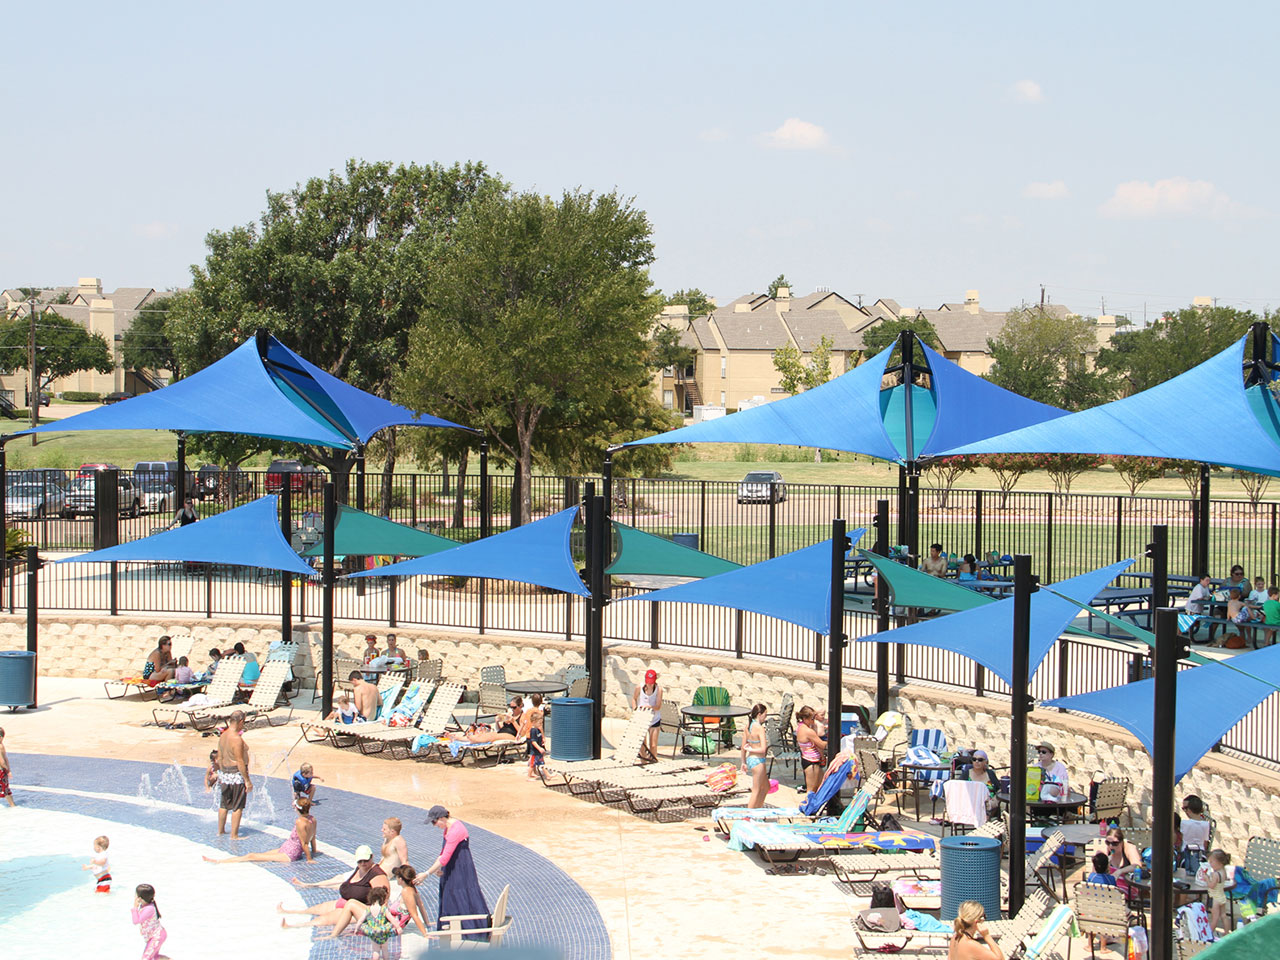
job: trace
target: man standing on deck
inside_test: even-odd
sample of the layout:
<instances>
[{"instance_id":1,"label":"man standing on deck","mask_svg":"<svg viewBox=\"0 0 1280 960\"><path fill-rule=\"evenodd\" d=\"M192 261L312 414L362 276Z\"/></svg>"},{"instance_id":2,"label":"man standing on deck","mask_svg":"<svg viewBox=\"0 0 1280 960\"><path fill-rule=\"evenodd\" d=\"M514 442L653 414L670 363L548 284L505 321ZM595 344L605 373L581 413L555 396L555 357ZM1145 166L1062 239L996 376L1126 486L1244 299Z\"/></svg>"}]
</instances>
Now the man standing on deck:
<instances>
[{"instance_id":1,"label":"man standing on deck","mask_svg":"<svg viewBox=\"0 0 1280 960\"><path fill-rule=\"evenodd\" d=\"M224 834L228 811L232 812L230 836L232 840L238 839L238 831L248 794L252 789L248 763L248 749L242 735L246 717L242 711L236 710L230 715L228 725L220 735L218 749L218 782L220 789L218 821L218 835Z\"/></svg>"}]
</instances>

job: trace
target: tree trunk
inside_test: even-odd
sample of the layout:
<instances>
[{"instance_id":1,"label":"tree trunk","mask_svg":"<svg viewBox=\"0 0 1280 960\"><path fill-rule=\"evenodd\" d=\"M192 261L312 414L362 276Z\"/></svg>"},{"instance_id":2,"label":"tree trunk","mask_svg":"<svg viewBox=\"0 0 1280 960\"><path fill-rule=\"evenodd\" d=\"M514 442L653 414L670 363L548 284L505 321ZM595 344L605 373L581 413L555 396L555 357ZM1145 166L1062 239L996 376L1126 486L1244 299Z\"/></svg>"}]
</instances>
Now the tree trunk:
<instances>
[{"instance_id":1,"label":"tree trunk","mask_svg":"<svg viewBox=\"0 0 1280 960\"><path fill-rule=\"evenodd\" d=\"M382 473L380 494L381 506L381 515L387 517L391 516L393 494L393 483L397 454L397 436L395 427L391 427L386 432L383 438L385 457Z\"/></svg>"},{"instance_id":2,"label":"tree trunk","mask_svg":"<svg viewBox=\"0 0 1280 960\"><path fill-rule=\"evenodd\" d=\"M455 529L462 529L465 523L464 514L465 484L469 453L465 447L458 458L456 489L454 497L454 505L451 526Z\"/></svg>"}]
</instances>

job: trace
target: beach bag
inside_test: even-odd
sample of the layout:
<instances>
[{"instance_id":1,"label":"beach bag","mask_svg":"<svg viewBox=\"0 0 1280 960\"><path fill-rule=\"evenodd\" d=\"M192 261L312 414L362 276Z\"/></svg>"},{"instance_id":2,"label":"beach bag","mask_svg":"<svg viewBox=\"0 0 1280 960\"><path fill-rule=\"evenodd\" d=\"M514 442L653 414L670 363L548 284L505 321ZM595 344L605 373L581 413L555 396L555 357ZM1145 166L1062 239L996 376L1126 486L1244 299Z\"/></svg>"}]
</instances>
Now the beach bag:
<instances>
[{"instance_id":1,"label":"beach bag","mask_svg":"<svg viewBox=\"0 0 1280 960\"><path fill-rule=\"evenodd\" d=\"M1033 803L1039 801L1041 794L1043 773L1043 769L1037 765L1029 765L1027 769L1026 782L1026 801Z\"/></svg>"},{"instance_id":2,"label":"beach bag","mask_svg":"<svg viewBox=\"0 0 1280 960\"><path fill-rule=\"evenodd\" d=\"M724 763L712 769L708 774L706 780L708 788L713 792L726 792L735 785L738 773L738 769L732 763Z\"/></svg>"}]
</instances>

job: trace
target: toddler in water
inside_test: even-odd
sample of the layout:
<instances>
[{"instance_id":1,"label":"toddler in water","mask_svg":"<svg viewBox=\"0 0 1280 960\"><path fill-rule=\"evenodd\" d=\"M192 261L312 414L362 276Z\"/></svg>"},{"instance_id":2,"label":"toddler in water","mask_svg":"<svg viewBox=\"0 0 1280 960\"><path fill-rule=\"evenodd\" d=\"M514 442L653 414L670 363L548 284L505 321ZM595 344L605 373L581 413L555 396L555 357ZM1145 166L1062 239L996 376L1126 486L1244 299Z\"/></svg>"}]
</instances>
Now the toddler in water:
<instances>
[{"instance_id":1,"label":"toddler in water","mask_svg":"<svg viewBox=\"0 0 1280 960\"><path fill-rule=\"evenodd\" d=\"M304 797L314 803L315 788L312 782L313 780L324 781L321 777L314 775L312 764L304 763L292 777L292 785L296 800Z\"/></svg>"},{"instance_id":2,"label":"toddler in water","mask_svg":"<svg viewBox=\"0 0 1280 960\"><path fill-rule=\"evenodd\" d=\"M110 872L107 851L109 844L109 839L105 834L96 838L93 845L94 857L81 868L85 870L93 870L96 880L96 893L109 893L112 878Z\"/></svg>"},{"instance_id":3,"label":"toddler in water","mask_svg":"<svg viewBox=\"0 0 1280 960\"><path fill-rule=\"evenodd\" d=\"M218 750L215 749L210 752L209 757L210 762L206 772L204 789L206 793L211 792L214 787L218 785L218 772L219 768L218 759Z\"/></svg>"},{"instance_id":4,"label":"toddler in water","mask_svg":"<svg viewBox=\"0 0 1280 960\"><path fill-rule=\"evenodd\" d=\"M160 950L167 936L167 932L160 923L160 913L156 904L154 888L148 884L139 884L136 889L136 895L134 905L131 911L132 922L140 927L140 932L145 941L142 960L156 960L160 955Z\"/></svg>"},{"instance_id":5,"label":"toddler in water","mask_svg":"<svg viewBox=\"0 0 1280 960\"><path fill-rule=\"evenodd\" d=\"M10 807L15 806L10 785L10 765L4 745L4 730L0 727L0 798L6 799Z\"/></svg>"},{"instance_id":6,"label":"toddler in water","mask_svg":"<svg viewBox=\"0 0 1280 960\"><path fill-rule=\"evenodd\" d=\"M360 926L360 931L368 937L374 946L373 960L385 960L387 953L387 944L393 934L398 935L402 932L402 926L387 909L388 889L381 887L374 887L369 891L368 910Z\"/></svg>"}]
</instances>

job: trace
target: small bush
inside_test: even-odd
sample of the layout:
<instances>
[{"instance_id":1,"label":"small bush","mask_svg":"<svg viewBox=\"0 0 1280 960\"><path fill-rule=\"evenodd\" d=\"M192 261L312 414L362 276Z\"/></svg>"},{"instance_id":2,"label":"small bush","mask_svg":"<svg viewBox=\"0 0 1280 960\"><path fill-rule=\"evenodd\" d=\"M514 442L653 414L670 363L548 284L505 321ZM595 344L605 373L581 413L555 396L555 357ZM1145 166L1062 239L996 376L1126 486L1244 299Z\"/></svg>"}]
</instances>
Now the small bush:
<instances>
[{"instance_id":1,"label":"small bush","mask_svg":"<svg viewBox=\"0 0 1280 960\"><path fill-rule=\"evenodd\" d=\"M493 514L509 512L512 505L511 488L506 486L495 486L492 491L490 509Z\"/></svg>"},{"instance_id":2,"label":"small bush","mask_svg":"<svg viewBox=\"0 0 1280 960\"><path fill-rule=\"evenodd\" d=\"M96 402L100 402L102 398L102 394L97 392L83 391L65 391L62 395L62 399L69 402L81 403Z\"/></svg>"},{"instance_id":3,"label":"small bush","mask_svg":"<svg viewBox=\"0 0 1280 960\"><path fill-rule=\"evenodd\" d=\"M7 528L5 534L5 554L8 561L24 560L26 556L26 549L32 542L30 537L25 530L18 528Z\"/></svg>"},{"instance_id":4,"label":"small bush","mask_svg":"<svg viewBox=\"0 0 1280 960\"><path fill-rule=\"evenodd\" d=\"M735 448L734 459L737 462L756 462L758 458L754 445L750 444L740 444Z\"/></svg>"},{"instance_id":5,"label":"small bush","mask_svg":"<svg viewBox=\"0 0 1280 960\"><path fill-rule=\"evenodd\" d=\"M694 450L690 446L682 445L676 451L673 456L673 461L682 463L693 462L697 462L699 458Z\"/></svg>"}]
</instances>

